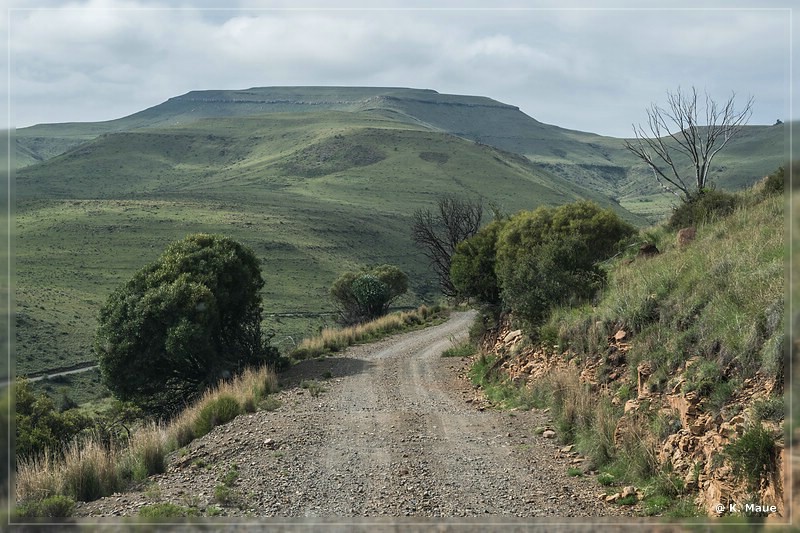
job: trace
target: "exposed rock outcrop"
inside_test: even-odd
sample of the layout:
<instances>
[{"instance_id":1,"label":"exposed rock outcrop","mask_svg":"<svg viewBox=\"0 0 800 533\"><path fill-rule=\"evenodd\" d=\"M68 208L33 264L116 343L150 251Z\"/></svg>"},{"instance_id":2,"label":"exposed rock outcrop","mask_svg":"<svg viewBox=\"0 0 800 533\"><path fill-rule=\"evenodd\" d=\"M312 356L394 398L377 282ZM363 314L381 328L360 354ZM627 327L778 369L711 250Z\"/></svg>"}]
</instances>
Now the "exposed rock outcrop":
<instances>
[{"instance_id":1,"label":"exposed rock outcrop","mask_svg":"<svg viewBox=\"0 0 800 533\"><path fill-rule=\"evenodd\" d=\"M511 331L505 323L482 346L487 351L502 355L503 361L500 368L518 384L530 384L557 369L567 369L579 375L580 381L589 385L600 394L609 394L623 385L636 389L636 397L625 401L615 432L615 442L619 442L626 432L634 430L641 421L657 415L668 424L668 435L653 445L659 464L667 467L682 480L686 490L696 494L695 503L710 516L719 516L718 505L725 506L726 511L735 508L743 509L745 503L776 506L777 512L770 515L773 520L786 516L784 494L785 454L781 421L759 420L763 427L774 435L778 469L773 475L764 477L755 491L745 481L736 477L725 451L726 446L739 439L758 417L753 408L754 402L768 398L780 384L760 374L744 380L741 387L721 406L713 406L695 390L688 390L684 371L698 360L691 359L671 377L667 391L650 381L656 370L650 361L638 364L633 372L629 371L626 354L630 348L631 334L621 328L608 337L607 352L603 355L575 357L575 354L552 347L533 347L521 342L524 336L520 330ZM612 403L623 403L618 395L613 395ZM619 493L617 499L626 497Z\"/></svg>"}]
</instances>

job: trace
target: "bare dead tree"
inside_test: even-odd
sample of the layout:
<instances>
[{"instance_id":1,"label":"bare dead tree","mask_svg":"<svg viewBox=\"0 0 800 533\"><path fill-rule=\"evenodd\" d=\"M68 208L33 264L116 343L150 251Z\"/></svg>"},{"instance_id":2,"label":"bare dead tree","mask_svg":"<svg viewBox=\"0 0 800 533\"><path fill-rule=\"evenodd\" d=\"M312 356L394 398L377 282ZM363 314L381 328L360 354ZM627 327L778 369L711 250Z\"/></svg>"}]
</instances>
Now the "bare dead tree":
<instances>
[{"instance_id":1,"label":"bare dead tree","mask_svg":"<svg viewBox=\"0 0 800 533\"><path fill-rule=\"evenodd\" d=\"M690 94L683 94L679 87L676 93L668 92L668 107L662 108L653 103L647 111L648 119L647 131L644 127L633 125L636 142L625 141L625 146L647 164L662 188L686 201L694 194L709 186L709 173L713 159L741 129L752 115L753 97L749 98L742 109L737 111L734 104L735 92L721 107L706 92L704 110L698 109L698 94L693 86ZM683 175L687 158L694 172L694 190L688 177Z\"/></svg>"},{"instance_id":2,"label":"bare dead tree","mask_svg":"<svg viewBox=\"0 0 800 533\"><path fill-rule=\"evenodd\" d=\"M433 269L439 280L441 289L444 295L450 297L456 296L457 292L450 279L450 269L451 259L457 244L463 240L476 234L480 227L483 214L482 202L463 199L453 195L439 197L435 210L419 209L412 214L412 237L415 243L429 260Z\"/></svg>"}]
</instances>

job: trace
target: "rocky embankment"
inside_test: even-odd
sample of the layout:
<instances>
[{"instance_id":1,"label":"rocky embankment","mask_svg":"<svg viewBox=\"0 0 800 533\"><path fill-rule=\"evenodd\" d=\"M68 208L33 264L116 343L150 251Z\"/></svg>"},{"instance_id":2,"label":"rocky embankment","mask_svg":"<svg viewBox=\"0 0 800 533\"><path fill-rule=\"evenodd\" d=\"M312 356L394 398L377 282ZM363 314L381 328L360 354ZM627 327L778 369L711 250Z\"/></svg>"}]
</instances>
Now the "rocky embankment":
<instances>
[{"instance_id":1,"label":"rocky embankment","mask_svg":"<svg viewBox=\"0 0 800 533\"><path fill-rule=\"evenodd\" d=\"M624 413L617 425L614 438L617 442L628 425L640 423L649 414L659 413L675 422L666 439L652 443L659 463L663 466L671 464L674 473L680 476L687 491L697 494L694 502L710 517L720 516L718 505L724 506L724 515L731 509L740 509L745 501L778 508L777 512L768 514L771 520L784 523L788 514L784 488L789 482L782 421L763 420L762 425L776 438L778 471L762 479L756 491L734 476L730 462L724 457L725 446L740 438L755 418L754 405L760 400L768 399L782 383L757 375L744 381L722 407L713 407L695 391L686 391L686 369L699 362L697 358L691 359L672 376L670 390L658 393L650 381L654 369L648 364L640 364L631 372L626 356L632 339L626 331L619 330L609 337L606 353L587 358L579 358L570 353L525 346L522 332L505 325L485 341L484 350L502 355L505 359L500 368L519 384L532 383L555 369L566 369L580 376L580 381L590 386L594 393L610 395L613 402L623 407ZM634 397L623 402L614 391L623 385Z\"/></svg>"}]
</instances>

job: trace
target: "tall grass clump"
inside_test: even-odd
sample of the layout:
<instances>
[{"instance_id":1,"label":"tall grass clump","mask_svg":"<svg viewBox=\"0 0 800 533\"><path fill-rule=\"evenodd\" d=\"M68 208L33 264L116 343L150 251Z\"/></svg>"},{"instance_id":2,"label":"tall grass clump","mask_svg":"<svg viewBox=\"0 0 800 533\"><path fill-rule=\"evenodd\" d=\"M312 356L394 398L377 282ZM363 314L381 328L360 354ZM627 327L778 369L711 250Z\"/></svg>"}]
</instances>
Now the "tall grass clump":
<instances>
[{"instance_id":1,"label":"tall grass clump","mask_svg":"<svg viewBox=\"0 0 800 533\"><path fill-rule=\"evenodd\" d=\"M125 453L125 474L130 477L130 481L141 481L152 475L166 472L166 456L168 452L167 434L164 428L154 423L141 429L134 434Z\"/></svg>"},{"instance_id":2,"label":"tall grass clump","mask_svg":"<svg viewBox=\"0 0 800 533\"><path fill-rule=\"evenodd\" d=\"M84 443L73 442L67 448L64 459L63 470L63 493L73 498L77 501L91 501L113 493L123 488L123 481L118 463L119 455L95 441L91 441Z\"/></svg>"},{"instance_id":3,"label":"tall grass clump","mask_svg":"<svg viewBox=\"0 0 800 533\"><path fill-rule=\"evenodd\" d=\"M172 420L166 430L170 450L184 446L196 438L206 434L217 425L224 424L243 412L252 412L270 394L278 390L278 380L275 372L265 366L257 369L248 369L231 380L220 382L217 386L207 390L196 403L188 407Z\"/></svg>"},{"instance_id":4,"label":"tall grass clump","mask_svg":"<svg viewBox=\"0 0 800 533\"><path fill-rule=\"evenodd\" d=\"M90 501L129 488L131 484L145 480L149 476L166 471L168 453L207 433L216 426L227 422L246 410L246 406L256 406L278 388L277 377L273 371L265 367L247 370L240 375L205 392L199 401L189 407L166 425L152 423L137 429L128 440L115 444L106 443L95 437L74 441L67 445L61 454L45 453L18 461L16 476L17 499L25 505L25 513L44 508L37 503L60 495L76 501Z\"/></svg>"},{"instance_id":5,"label":"tall grass clump","mask_svg":"<svg viewBox=\"0 0 800 533\"><path fill-rule=\"evenodd\" d=\"M618 421L622 413L620 409L612 404L609 398L601 398L591 390L589 385L581 383L576 373L565 369L555 369L532 384L532 395L536 398L539 405L549 407L556 426L558 437L563 442L574 442L578 450L589 458L595 466L600 466L610 461L614 456L614 432Z\"/></svg>"},{"instance_id":6,"label":"tall grass clump","mask_svg":"<svg viewBox=\"0 0 800 533\"><path fill-rule=\"evenodd\" d=\"M204 404L200 410L195 421L194 430L195 437L200 437L208 433L215 427L226 423L232 420L241 413L241 407L234 397L226 395L221 395L216 398Z\"/></svg>"},{"instance_id":7,"label":"tall grass clump","mask_svg":"<svg viewBox=\"0 0 800 533\"><path fill-rule=\"evenodd\" d=\"M63 479L63 461L57 461L52 454L47 451L43 454L18 459L15 477L16 485L16 497L19 501L26 502L40 501L53 496L62 495Z\"/></svg>"},{"instance_id":8,"label":"tall grass clump","mask_svg":"<svg viewBox=\"0 0 800 533\"><path fill-rule=\"evenodd\" d=\"M388 335L398 332L412 329L440 319L444 316L444 310L439 306L429 307L424 305L415 310L399 312L384 316L372 321L345 328L326 328L318 336L304 340L288 355L293 359L305 359L339 352L356 343L380 339Z\"/></svg>"},{"instance_id":9,"label":"tall grass clump","mask_svg":"<svg viewBox=\"0 0 800 533\"><path fill-rule=\"evenodd\" d=\"M774 435L759 422L748 428L741 437L726 446L725 453L730 461L734 475L738 478L746 481L749 489L754 491L759 489L763 479L770 479L778 469L777 449Z\"/></svg>"}]
</instances>

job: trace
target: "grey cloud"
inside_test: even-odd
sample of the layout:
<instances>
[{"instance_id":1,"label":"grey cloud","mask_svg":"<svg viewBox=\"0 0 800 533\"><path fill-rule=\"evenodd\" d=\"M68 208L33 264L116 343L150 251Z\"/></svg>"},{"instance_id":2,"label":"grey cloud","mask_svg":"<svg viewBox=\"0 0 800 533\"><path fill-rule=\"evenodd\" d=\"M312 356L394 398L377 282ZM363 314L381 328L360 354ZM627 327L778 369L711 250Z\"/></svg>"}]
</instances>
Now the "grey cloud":
<instances>
[{"instance_id":1,"label":"grey cloud","mask_svg":"<svg viewBox=\"0 0 800 533\"><path fill-rule=\"evenodd\" d=\"M778 89L788 82L788 27L780 12L593 10L346 10L249 9L259 3L239 0L239 10L60 10L12 12L12 105L18 125L55 121L111 119L128 114L194 89L241 88L258 85L400 85L487 96L516 105L536 119L566 127L620 136L629 134L631 122L640 122L646 106L680 84L703 86L716 93L754 94L758 100L753 122L774 122L776 117L788 118L788 90ZM92 0L89 6L165 7L169 3ZM194 7L213 7L213 2L191 2ZM295 4L282 1L270 5L287 9ZM410 6L396 1L382 6ZM481 1L466 5L481 8Z\"/></svg>"}]
</instances>

